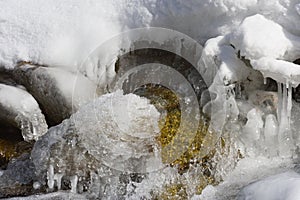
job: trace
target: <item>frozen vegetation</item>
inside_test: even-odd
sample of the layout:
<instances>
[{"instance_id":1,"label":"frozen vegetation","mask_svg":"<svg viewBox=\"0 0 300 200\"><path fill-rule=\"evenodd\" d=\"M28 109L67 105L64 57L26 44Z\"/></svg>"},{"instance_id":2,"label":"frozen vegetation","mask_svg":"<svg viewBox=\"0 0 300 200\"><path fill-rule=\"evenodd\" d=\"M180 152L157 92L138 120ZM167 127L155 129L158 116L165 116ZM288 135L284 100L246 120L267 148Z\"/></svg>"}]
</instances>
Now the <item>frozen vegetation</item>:
<instances>
[{"instance_id":1,"label":"frozen vegetation","mask_svg":"<svg viewBox=\"0 0 300 200\"><path fill-rule=\"evenodd\" d=\"M197 200L222 200L229 199L244 200L275 199L294 200L299 199L299 156L300 104L293 99L300 81L300 66L294 61L300 58L300 2L296 0L202 0L143 0L121 0L83 1L59 0L51 1L25 0L0 1L0 6L5 11L0 13L0 81L6 84L0 84L0 119L21 129L25 140L37 140L30 155L11 161L6 170L0 171L0 187L9 187L15 184L32 184L33 190L54 193L33 196L28 199L74 198L105 199L147 199L165 197L169 187L181 185L181 190L176 191L186 198ZM128 38L134 38L134 33L127 38L120 38L120 34L129 30L154 26L171 29L187 35L175 39L168 35L160 35L147 44L163 49L172 49L173 53L189 56L190 60L201 74L212 97L209 101L202 96L203 113L209 116L212 137L222 136L210 161L209 173L203 169L203 163L193 164L183 173L175 167L162 161L161 148L156 139L159 134L159 121L163 115L146 99L133 94L123 94L121 90L113 91L108 87L118 72L117 61L122 51L144 44ZM102 44L103 57L86 58ZM11 75L13 81L3 81L2 72ZM213 182L205 181L203 173L213 177ZM198 43L194 46L189 45L191 40ZM188 106L191 99L185 98ZM203 186L201 195L198 189Z\"/></svg>"}]
</instances>

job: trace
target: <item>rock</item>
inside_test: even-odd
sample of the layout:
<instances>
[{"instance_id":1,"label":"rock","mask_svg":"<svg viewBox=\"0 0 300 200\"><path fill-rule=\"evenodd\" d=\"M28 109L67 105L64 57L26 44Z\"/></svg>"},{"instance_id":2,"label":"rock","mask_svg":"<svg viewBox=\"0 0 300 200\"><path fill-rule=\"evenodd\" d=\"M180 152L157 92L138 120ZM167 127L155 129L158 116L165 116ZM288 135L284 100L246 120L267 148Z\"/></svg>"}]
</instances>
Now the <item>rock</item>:
<instances>
[{"instance_id":1,"label":"rock","mask_svg":"<svg viewBox=\"0 0 300 200\"><path fill-rule=\"evenodd\" d=\"M35 176L34 171L34 166L31 160L30 159L30 154L23 154L23 155L15 159L11 160L11 161L8 165L6 170L3 170L0 176L0 198L6 197L19 196L23 196L32 194L32 180L33 180Z\"/></svg>"},{"instance_id":2,"label":"rock","mask_svg":"<svg viewBox=\"0 0 300 200\"><path fill-rule=\"evenodd\" d=\"M84 195L71 193L70 192L66 192L60 191L61 192L57 192L46 194L34 195L26 197L19 197L11 198L8 200L55 200L82 200L87 198Z\"/></svg>"},{"instance_id":3,"label":"rock","mask_svg":"<svg viewBox=\"0 0 300 200\"><path fill-rule=\"evenodd\" d=\"M14 79L18 84L23 85L32 96L36 99L39 104L41 109L45 116L49 126L53 126L61 123L63 119L69 118L71 114L75 112L78 108L90 100L94 98L96 89L96 85L80 74L76 74L56 68L46 67L26 64L17 67L14 69L13 74Z\"/></svg>"},{"instance_id":4,"label":"rock","mask_svg":"<svg viewBox=\"0 0 300 200\"><path fill-rule=\"evenodd\" d=\"M42 114L38 104L34 98L26 91L22 89L16 87L10 86L4 84L0 84L0 117L1 123L7 126L11 126L21 130L23 137L25 141L36 140L42 135L46 133L48 127L43 114Z\"/></svg>"}]
</instances>

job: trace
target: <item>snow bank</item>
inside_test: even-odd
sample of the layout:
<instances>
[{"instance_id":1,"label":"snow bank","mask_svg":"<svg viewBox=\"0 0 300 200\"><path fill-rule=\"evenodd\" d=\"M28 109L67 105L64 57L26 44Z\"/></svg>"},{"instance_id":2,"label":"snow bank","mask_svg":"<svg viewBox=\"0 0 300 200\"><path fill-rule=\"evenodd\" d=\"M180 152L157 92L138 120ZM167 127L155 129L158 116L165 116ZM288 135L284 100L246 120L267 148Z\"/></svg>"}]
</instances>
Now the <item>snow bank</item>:
<instances>
[{"instance_id":1,"label":"snow bank","mask_svg":"<svg viewBox=\"0 0 300 200\"><path fill-rule=\"evenodd\" d=\"M148 0L144 1L134 0L129 1L121 0L111 1L107 0L101 1L92 0L87 2L66 0L59 0L42 2L37 0L29 0L23 1L13 0L11 1L0 1L0 7L6 11L0 13L0 65L9 68L13 67L17 62L23 60L37 63L63 67L71 70L80 64L92 50L112 36L125 30L139 27L158 26L177 30L188 35L203 44L207 39L220 35L224 35L236 28L245 17L259 13L269 19L278 23L290 32L299 35L300 24L296 23L299 19L297 0L291 0L287 1L277 0L271 3L267 0L259 1L255 0L245 1L224 0L212 1L208 0L200 1L193 0L189 1L181 0L172 1L164 0Z\"/></svg>"},{"instance_id":2,"label":"snow bank","mask_svg":"<svg viewBox=\"0 0 300 200\"><path fill-rule=\"evenodd\" d=\"M9 2L1 0L0 5L5 11L0 13L0 40L1 52L0 65L8 67L13 67L19 61L31 61L35 63L71 68L77 65L95 48L102 42L120 31L120 26L118 23L118 13L115 8L115 4L108 0L104 1L92 1L88 2L64 0L62 1L51 1L43 2L36 0L19 1L15 0Z\"/></svg>"}]
</instances>

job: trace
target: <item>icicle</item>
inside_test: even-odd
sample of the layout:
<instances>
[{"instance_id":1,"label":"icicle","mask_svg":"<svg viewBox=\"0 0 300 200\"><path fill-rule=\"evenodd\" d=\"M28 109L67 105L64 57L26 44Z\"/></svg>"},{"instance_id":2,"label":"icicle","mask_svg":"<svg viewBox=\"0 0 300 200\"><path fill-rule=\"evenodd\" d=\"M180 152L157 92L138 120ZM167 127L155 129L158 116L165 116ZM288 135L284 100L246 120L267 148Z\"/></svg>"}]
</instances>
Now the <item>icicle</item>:
<instances>
[{"instance_id":1,"label":"icicle","mask_svg":"<svg viewBox=\"0 0 300 200\"><path fill-rule=\"evenodd\" d=\"M277 117L279 124L281 120L281 114L282 100L283 96L282 98L282 84L278 82L277 84L278 88L278 102L277 113Z\"/></svg>"},{"instance_id":2,"label":"icicle","mask_svg":"<svg viewBox=\"0 0 300 200\"><path fill-rule=\"evenodd\" d=\"M55 180L57 185L57 189L60 190L61 188L61 179L62 181L63 174L55 174L54 176L54 180Z\"/></svg>"},{"instance_id":3,"label":"icicle","mask_svg":"<svg viewBox=\"0 0 300 200\"><path fill-rule=\"evenodd\" d=\"M264 121L263 123L262 117L262 113L258 110L256 108L252 108L247 114L247 119L248 119L246 124L243 128L243 133L241 138L243 143L245 143L246 144L247 152L248 155L256 155L257 151L256 148L259 142L260 144L261 140L261 132L263 129Z\"/></svg>"},{"instance_id":4,"label":"icicle","mask_svg":"<svg viewBox=\"0 0 300 200\"><path fill-rule=\"evenodd\" d=\"M292 88L291 84L288 84L288 94L287 109L288 123L288 127L290 130L291 117L292 101Z\"/></svg>"},{"instance_id":5,"label":"icicle","mask_svg":"<svg viewBox=\"0 0 300 200\"><path fill-rule=\"evenodd\" d=\"M75 175L70 178L71 186L71 192L73 193L77 193L77 189L78 177L79 176Z\"/></svg>"},{"instance_id":6,"label":"icicle","mask_svg":"<svg viewBox=\"0 0 300 200\"><path fill-rule=\"evenodd\" d=\"M280 90L282 90L281 96L279 91L279 99L282 100L278 102L279 106L278 106L279 118L280 127L279 129L279 133L282 134L290 129L290 123L292 104L292 89L290 84L289 83L285 84L284 83L283 87L281 86Z\"/></svg>"},{"instance_id":7,"label":"icicle","mask_svg":"<svg viewBox=\"0 0 300 200\"><path fill-rule=\"evenodd\" d=\"M50 165L47 173L47 180L48 180L47 184L49 189L52 190L54 187L54 169L53 165Z\"/></svg>"},{"instance_id":8,"label":"icicle","mask_svg":"<svg viewBox=\"0 0 300 200\"><path fill-rule=\"evenodd\" d=\"M275 148L278 144L278 123L275 116L272 114L268 114L270 115L267 115L265 120L264 131L265 141L266 147L268 152L271 157L277 156L277 149Z\"/></svg>"},{"instance_id":9,"label":"icicle","mask_svg":"<svg viewBox=\"0 0 300 200\"><path fill-rule=\"evenodd\" d=\"M268 84L267 83L267 79L268 78L264 77L264 85Z\"/></svg>"},{"instance_id":10,"label":"icicle","mask_svg":"<svg viewBox=\"0 0 300 200\"><path fill-rule=\"evenodd\" d=\"M278 132L279 145L279 149L280 155L284 156L285 155L289 155L290 151L293 146L292 141L292 137L290 127L292 103L292 88L290 83L286 82L285 84L278 84L278 108L277 113L279 125Z\"/></svg>"}]
</instances>

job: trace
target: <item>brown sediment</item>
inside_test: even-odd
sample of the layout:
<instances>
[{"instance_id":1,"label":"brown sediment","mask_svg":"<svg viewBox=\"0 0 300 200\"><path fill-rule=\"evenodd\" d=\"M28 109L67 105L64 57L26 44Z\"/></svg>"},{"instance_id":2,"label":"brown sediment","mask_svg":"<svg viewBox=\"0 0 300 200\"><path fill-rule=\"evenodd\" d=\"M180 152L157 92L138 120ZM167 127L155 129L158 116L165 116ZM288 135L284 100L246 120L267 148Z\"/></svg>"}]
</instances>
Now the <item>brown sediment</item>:
<instances>
[{"instance_id":1,"label":"brown sediment","mask_svg":"<svg viewBox=\"0 0 300 200\"><path fill-rule=\"evenodd\" d=\"M214 177L213 171L212 160L215 153L214 143L215 139L212 135L208 128L208 124L205 118L201 118L197 132L186 152L177 159L171 163L166 163L178 169L179 174L184 174L193 165L201 168L202 173L197 177L200 183L196 188L196 192L200 194L203 189L209 184L213 185L218 184ZM149 84L140 89L135 92L141 96L147 97L150 101L160 112L164 110L166 113L159 122L160 131L160 135L156 138L161 147L164 147L171 143L173 139L176 135L181 122L181 112L178 98L173 92L162 86ZM186 199L187 197L185 190L184 184L175 183L173 184L165 185L162 193L156 195L158 199ZM213 149L210 151L203 153L203 149ZM167 154L172 154L172 152L168 152ZM170 151L175 150L171 148Z\"/></svg>"},{"instance_id":2,"label":"brown sediment","mask_svg":"<svg viewBox=\"0 0 300 200\"><path fill-rule=\"evenodd\" d=\"M31 148L32 148L33 144L24 141L20 130L14 127L4 124L0 123L0 169L5 169L9 161L13 158L20 156L21 154L30 152Z\"/></svg>"}]
</instances>

